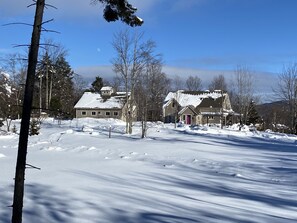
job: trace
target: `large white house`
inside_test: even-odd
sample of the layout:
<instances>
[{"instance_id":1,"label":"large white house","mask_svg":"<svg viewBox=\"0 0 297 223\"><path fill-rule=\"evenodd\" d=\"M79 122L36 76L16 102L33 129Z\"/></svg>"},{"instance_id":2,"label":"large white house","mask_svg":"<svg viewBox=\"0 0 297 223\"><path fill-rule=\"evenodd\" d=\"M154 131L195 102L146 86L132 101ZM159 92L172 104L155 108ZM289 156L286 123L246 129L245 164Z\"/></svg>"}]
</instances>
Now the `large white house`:
<instances>
[{"instance_id":1,"label":"large white house","mask_svg":"<svg viewBox=\"0 0 297 223\"><path fill-rule=\"evenodd\" d=\"M107 86L102 88L100 93L85 92L83 95L74 107L76 114L76 118L90 117L97 118L114 118L118 119L125 120L126 114L131 112L134 120L136 116L136 107L134 104L130 110L127 110L128 108L126 96L126 92L114 92L112 87ZM129 96L128 99L129 101Z\"/></svg>"}]
</instances>

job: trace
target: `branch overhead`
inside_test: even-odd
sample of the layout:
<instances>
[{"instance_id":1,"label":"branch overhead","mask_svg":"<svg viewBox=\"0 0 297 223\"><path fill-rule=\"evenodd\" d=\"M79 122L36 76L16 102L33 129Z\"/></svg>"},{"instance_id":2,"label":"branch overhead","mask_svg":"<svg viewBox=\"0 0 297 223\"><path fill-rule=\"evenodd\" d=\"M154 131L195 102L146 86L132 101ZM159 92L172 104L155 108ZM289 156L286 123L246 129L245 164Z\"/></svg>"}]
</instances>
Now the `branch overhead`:
<instances>
[{"instance_id":1,"label":"branch overhead","mask_svg":"<svg viewBox=\"0 0 297 223\"><path fill-rule=\"evenodd\" d=\"M133 27L137 26L141 26L143 24L143 20L137 16L135 14L137 10L137 9L130 4L127 0L92 0L93 4L99 2L105 4L104 15L105 20L109 22L113 22L119 20L120 20L129 25Z\"/></svg>"}]
</instances>

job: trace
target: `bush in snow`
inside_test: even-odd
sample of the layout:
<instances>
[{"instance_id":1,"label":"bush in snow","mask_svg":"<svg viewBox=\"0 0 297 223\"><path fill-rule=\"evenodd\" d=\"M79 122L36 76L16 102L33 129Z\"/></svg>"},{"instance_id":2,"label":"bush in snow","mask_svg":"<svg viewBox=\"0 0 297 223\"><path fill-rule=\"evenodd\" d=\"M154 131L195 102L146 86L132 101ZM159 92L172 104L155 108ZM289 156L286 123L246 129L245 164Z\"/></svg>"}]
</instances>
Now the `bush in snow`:
<instances>
[{"instance_id":1,"label":"bush in snow","mask_svg":"<svg viewBox=\"0 0 297 223\"><path fill-rule=\"evenodd\" d=\"M17 129L15 123L12 128L12 132L16 134L17 133Z\"/></svg>"},{"instance_id":2,"label":"bush in snow","mask_svg":"<svg viewBox=\"0 0 297 223\"><path fill-rule=\"evenodd\" d=\"M39 134L40 126L40 122L36 119L32 119L30 123L29 135L31 136L33 135L37 135Z\"/></svg>"}]
</instances>

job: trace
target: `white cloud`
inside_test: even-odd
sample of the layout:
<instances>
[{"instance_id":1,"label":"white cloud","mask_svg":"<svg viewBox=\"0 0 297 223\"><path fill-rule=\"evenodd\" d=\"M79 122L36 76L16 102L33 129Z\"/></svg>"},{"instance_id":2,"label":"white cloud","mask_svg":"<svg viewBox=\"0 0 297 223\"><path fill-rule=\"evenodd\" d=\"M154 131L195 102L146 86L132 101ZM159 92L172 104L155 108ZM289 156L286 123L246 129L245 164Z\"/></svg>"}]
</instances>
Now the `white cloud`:
<instances>
[{"instance_id":1,"label":"white cloud","mask_svg":"<svg viewBox=\"0 0 297 223\"><path fill-rule=\"evenodd\" d=\"M75 73L79 74L80 76L88 81L93 81L93 78L94 80L96 76L99 76L109 81L113 79L114 76L115 78L115 73L113 72L112 67L111 65L104 65L102 66L90 66L78 67L74 69Z\"/></svg>"}]
</instances>

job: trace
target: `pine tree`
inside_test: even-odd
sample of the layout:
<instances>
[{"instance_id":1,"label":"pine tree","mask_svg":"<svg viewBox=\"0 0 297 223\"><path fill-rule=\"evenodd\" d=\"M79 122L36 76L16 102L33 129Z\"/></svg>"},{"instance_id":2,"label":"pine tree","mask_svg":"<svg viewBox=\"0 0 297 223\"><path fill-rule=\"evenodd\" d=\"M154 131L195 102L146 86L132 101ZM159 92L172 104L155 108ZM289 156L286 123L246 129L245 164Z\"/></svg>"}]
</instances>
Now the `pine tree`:
<instances>
[{"instance_id":1,"label":"pine tree","mask_svg":"<svg viewBox=\"0 0 297 223\"><path fill-rule=\"evenodd\" d=\"M61 55L57 60L54 65L55 72L53 76L52 85L51 96L50 105L55 105L59 104L60 106L60 111L63 113L68 114L66 113L71 113L73 108L74 102L74 84L72 80L74 76L74 73L63 55ZM56 112L54 107L50 107L53 112ZM51 103L53 101L56 103Z\"/></svg>"},{"instance_id":2,"label":"pine tree","mask_svg":"<svg viewBox=\"0 0 297 223\"><path fill-rule=\"evenodd\" d=\"M42 60L41 64L38 68L39 77L38 84L41 88L39 92L37 90L35 94L39 94L39 96L35 98L35 104L39 103L39 106L52 116L57 114L57 112L61 112L66 114L72 112L73 106L75 102L74 91L74 82L72 81L74 74L69 64L66 60L64 54L60 54L57 58L50 58L46 53ZM37 99L42 100L38 102L37 103Z\"/></svg>"},{"instance_id":3,"label":"pine tree","mask_svg":"<svg viewBox=\"0 0 297 223\"><path fill-rule=\"evenodd\" d=\"M101 77L97 76L95 80L91 85L92 85L91 92L98 92L96 93L100 92L100 91L104 84L103 83L103 79Z\"/></svg>"},{"instance_id":4,"label":"pine tree","mask_svg":"<svg viewBox=\"0 0 297 223\"><path fill-rule=\"evenodd\" d=\"M260 122L260 120L261 120L259 115L257 111L255 106L255 102L253 101L251 101L248 108L247 119L247 123L248 125L253 124L255 125L256 124Z\"/></svg>"},{"instance_id":5,"label":"pine tree","mask_svg":"<svg viewBox=\"0 0 297 223\"><path fill-rule=\"evenodd\" d=\"M17 133L17 129L15 123L12 128L12 132L16 134Z\"/></svg>"},{"instance_id":6,"label":"pine tree","mask_svg":"<svg viewBox=\"0 0 297 223\"><path fill-rule=\"evenodd\" d=\"M40 126L40 122L36 119L32 119L30 123L29 135L31 136L33 135L37 135L39 134Z\"/></svg>"}]
</instances>

